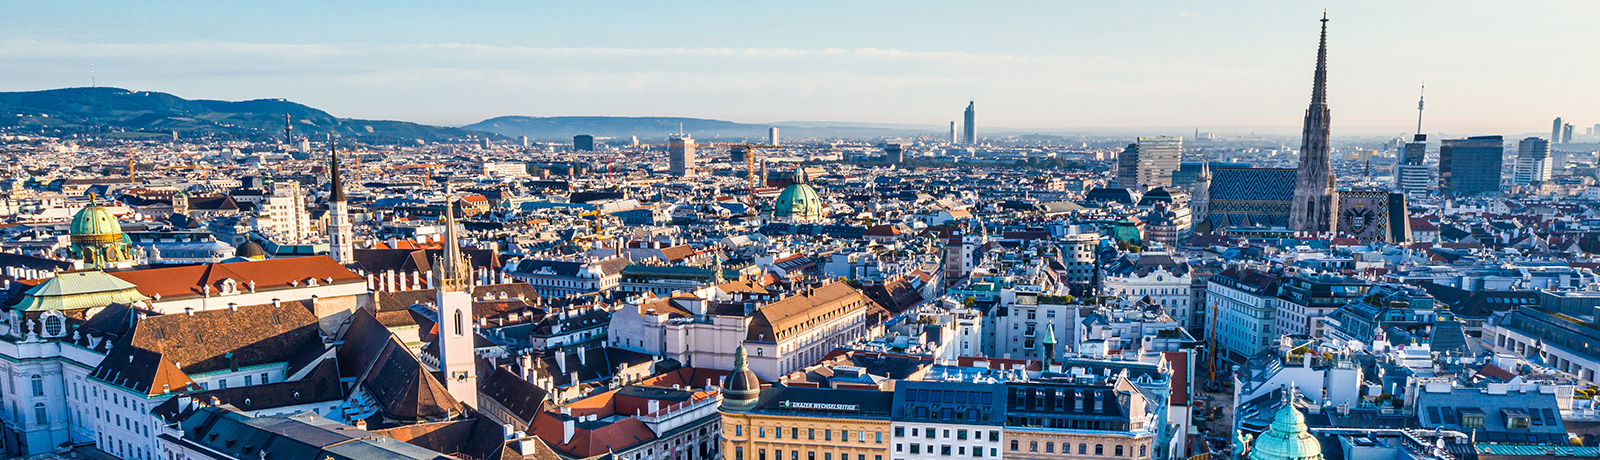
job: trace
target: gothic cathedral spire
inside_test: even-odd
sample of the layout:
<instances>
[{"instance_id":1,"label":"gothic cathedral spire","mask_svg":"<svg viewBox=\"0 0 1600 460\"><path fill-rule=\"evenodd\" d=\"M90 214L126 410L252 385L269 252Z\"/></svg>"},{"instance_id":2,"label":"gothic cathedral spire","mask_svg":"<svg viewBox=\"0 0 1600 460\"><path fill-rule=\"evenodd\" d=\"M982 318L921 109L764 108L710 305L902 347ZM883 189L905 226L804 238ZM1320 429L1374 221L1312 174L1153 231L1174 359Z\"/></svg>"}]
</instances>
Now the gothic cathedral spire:
<instances>
[{"instance_id":1,"label":"gothic cathedral spire","mask_svg":"<svg viewBox=\"0 0 1600 460\"><path fill-rule=\"evenodd\" d=\"M1301 232L1326 232L1331 230L1337 204L1334 174L1332 170L1329 141L1331 117L1326 98L1327 17L1324 13L1310 105L1305 116L1296 187L1289 220L1289 229Z\"/></svg>"}]
</instances>

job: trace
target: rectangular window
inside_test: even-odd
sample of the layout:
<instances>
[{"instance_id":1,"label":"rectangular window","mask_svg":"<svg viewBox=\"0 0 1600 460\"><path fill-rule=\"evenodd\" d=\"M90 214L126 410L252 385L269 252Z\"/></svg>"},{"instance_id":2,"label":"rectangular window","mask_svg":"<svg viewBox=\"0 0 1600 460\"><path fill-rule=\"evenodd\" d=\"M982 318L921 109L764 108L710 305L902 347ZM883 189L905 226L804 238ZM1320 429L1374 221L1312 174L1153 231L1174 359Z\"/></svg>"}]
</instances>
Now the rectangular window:
<instances>
[{"instance_id":1,"label":"rectangular window","mask_svg":"<svg viewBox=\"0 0 1600 460\"><path fill-rule=\"evenodd\" d=\"M815 430L815 428L808 429L808 440L814 440L815 438Z\"/></svg>"},{"instance_id":2,"label":"rectangular window","mask_svg":"<svg viewBox=\"0 0 1600 460\"><path fill-rule=\"evenodd\" d=\"M743 435L742 430L742 425L736 425L738 424L734 425L735 436L741 436Z\"/></svg>"},{"instance_id":3,"label":"rectangular window","mask_svg":"<svg viewBox=\"0 0 1600 460\"><path fill-rule=\"evenodd\" d=\"M735 460L744 460L744 451L742 446L735 446Z\"/></svg>"},{"instance_id":4,"label":"rectangular window","mask_svg":"<svg viewBox=\"0 0 1600 460\"><path fill-rule=\"evenodd\" d=\"M940 449L940 455L947 456L951 455L951 445L942 445Z\"/></svg>"},{"instance_id":5,"label":"rectangular window","mask_svg":"<svg viewBox=\"0 0 1600 460\"><path fill-rule=\"evenodd\" d=\"M832 439L831 433L832 433L831 429L825 429L823 430L824 436L824 440L827 441L831 441Z\"/></svg>"},{"instance_id":6,"label":"rectangular window","mask_svg":"<svg viewBox=\"0 0 1600 460\"><path fill-rule=\"evenodd\" d=\"M766 437L766 432L765 427L758 427L758 437L762 437L762 438Z\"/></svg>"},{"instance_id":7,"label":"rectangular window","mask_svg":"<svg viewBox=\"0 0 1600 460\"><path fill-rule=\"evenodd\" d=\"M957 430L957 440L968 440L968 431L964 429L959 429L961 430Z\"/></svg>"},{"instance_id":8,"label":"rectangular window","mask_svg":"<svg viewBox=\"0 0 1600 460\"><path fill-rule=\"evenodd\" d=\"M905 437L905 427L894 427L894 437Z\"/></svg>"},{"instance_id":9,"label":"rectangular window","mask_svg":"<svg viewBox=\"0 0 1600 460\"><path fill-rule=\"evenodd\" d=\"M923 430L926 438L929 439L936 439L937 433L937 429L932 427L928 427Z\"/></svg>"},{"instance_id":10,"label":"rectangular window","mask_svg":"<svg viewBox=\"0 0 1600 460\"><path fill-rule=\"evenodd\" d=\"M911 454L920 454L921 452L921 446L922 445L914 443L910 445Z\"/></svg>"},{"instance_id":11,"label":"rectangular window","mask_svg":"<svg viewBox=\"0 0 1600 460\"><path fill-rule=\"evenodd\" d=\"M247 375L245 376L244 377L244 384L247 386L253 385L253 376Z\"/></svg>"},{"instance_id":12,"label":"rectangular window","mask_svg":"<svg viewBox=\"0 0 1600 460\"><path fill-rule=\"evenodd\" d=\"M758 451L758 459L761 460L767 460L767 454L766 449L761 449L759 450Z\"/></svg>"},{"instance_id":13,"label":"rectangular window","mask_svg":"<svg viewBox=\"0 0 1600 460\"><path fill-rule=\"evenodd\" d=\"M883 436L881 431L875 433L875 442L880 444L883 443Z\"/></svg>"}]
</instances>

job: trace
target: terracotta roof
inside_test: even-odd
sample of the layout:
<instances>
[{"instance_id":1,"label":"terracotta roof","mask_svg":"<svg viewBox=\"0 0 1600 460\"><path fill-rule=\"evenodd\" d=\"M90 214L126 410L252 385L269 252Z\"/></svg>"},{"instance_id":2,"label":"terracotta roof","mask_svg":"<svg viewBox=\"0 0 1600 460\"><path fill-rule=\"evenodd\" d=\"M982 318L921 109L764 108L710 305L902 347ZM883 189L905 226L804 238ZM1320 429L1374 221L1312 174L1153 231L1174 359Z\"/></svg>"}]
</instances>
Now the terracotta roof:
<instances>
[{"instance_id":1,"label":"terracotta roof","mask_svg":"<svg viewBox=\"0 0 1600 460\"><path fill-rule=\"evenodd\" d=\"M226 278L236 282L238 291L248 291L248 282L255 281L257 291L288 289L305 286L308 279L315 278L319 284L328 283L334 284L355 283L367 283L364 278L325 256L318 256L223 263L115 272L111 275L138 286L140 293L153 298L159 295L161 300L201 297L208 286L213 296L221 292L220 283Z\"/></svg>"},{"instance_id":2,"label":"terracotta roof","mask_svg":"<svg viewBox=\"0 0 1600 460\"><path fill-rule=\"evenodd\" d=\"M1189 379L1188 362L1188 356L1185 352L1171 351L1163 351L1164 358L1172 365L1172 375L1170 383L1171 391L1170 405L1188 405L1191 391Z\"/></svg>"},{"instance_id":3,"label":"terracotta roof","mask_svg":"<svg viewBox=\"0 0 1600 460\"><path fill-rule=\"evenodd\" d=\"M126 338L127 345L159 353L187 373L201 373L253 365L286 362L294 363L303 360L306 354L321 354L323 346L318 327L318 318L300 304L291 302L278 305L243 306L231 309L197 311L192 314L176 314L149 316L136 320L133 330Z\"/></svg>"},{"instance_id":4,"label":"terracotta roof","mask_svg":"<svg viewBox=\"0 0 1600 460\"><path fill-rule=\"evenodd\" d=\"M795 295L782 300L765 305L756 310L746 340L778 342L802 330L800 329L818 321L831 314L840 314L856 308L865 308L873 301L858 290L845 283L830 283L802 295Z\"/></svg>"}]
</instances>

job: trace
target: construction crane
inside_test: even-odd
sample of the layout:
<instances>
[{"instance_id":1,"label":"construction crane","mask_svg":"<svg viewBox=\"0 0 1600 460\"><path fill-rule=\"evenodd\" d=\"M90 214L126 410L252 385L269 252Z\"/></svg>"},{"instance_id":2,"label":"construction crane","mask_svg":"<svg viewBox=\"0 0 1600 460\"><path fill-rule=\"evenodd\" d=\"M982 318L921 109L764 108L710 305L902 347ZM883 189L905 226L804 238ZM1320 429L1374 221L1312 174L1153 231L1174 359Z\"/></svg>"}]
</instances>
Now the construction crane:
<instances>
[{"instance_id":1,"label":"construction crane","mask_svg":"<svg viewBox=\"0 0 1600 460\"><path fill-rule=\"evenodd\" d=\"M729 146L730 149L737 148L743 148L746 152L745 156L751 201L753 201L756 188L760 186L761 181L757 176L755 165L755 158L757 150L770 149L782 149L783 147L774 145L770 145L743 143L734 143Z\"/></svg>"}]
</instances>

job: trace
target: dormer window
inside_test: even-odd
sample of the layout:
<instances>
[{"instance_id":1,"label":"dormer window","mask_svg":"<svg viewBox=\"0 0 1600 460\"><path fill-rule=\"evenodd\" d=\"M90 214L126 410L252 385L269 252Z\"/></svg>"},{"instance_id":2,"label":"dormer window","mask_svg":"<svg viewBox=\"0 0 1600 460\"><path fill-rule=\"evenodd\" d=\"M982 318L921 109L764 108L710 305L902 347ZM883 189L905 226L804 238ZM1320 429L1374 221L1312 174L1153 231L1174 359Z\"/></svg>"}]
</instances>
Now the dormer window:
<instances>
[{"instance_id":1,"label":"dormer window","mask_svg":"<svg viewBox=\"0 0 1600 460\"><path fill-rule=\"evenodd\" d=\"M236 281L229 278L225 278L217 283L220 294L225 295L236 294L238 293Z\"/></svg>"},{"instance_id":2,"label":"dormer window","mask_svg":"<svg viewBox=\"0 0 1600 460\"><path fill-rule=\"evenodd\" d=\"M305 284L310 287L314 287L319 285L320 282L321 281L314 277L310 277L305 280Z\"/></svg>"}]
</instances>

